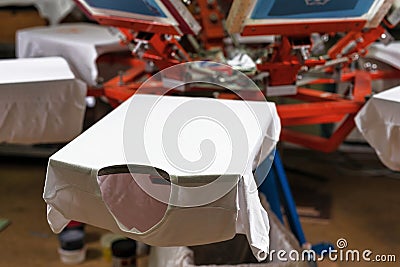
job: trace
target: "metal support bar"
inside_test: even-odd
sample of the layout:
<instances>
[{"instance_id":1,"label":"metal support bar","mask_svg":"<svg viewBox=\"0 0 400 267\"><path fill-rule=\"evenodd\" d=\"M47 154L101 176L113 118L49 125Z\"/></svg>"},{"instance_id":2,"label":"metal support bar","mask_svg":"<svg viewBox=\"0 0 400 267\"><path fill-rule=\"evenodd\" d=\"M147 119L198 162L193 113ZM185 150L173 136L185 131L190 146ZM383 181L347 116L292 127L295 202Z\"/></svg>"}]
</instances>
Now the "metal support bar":
<instances>
[{"instance_id":1,"label":"metal support bar","mask_svg":"<svg viewBox=\"0 0 400 267\"><path fill-rule=\"evenodd\" d=\"M295 202L292 195L289 184L287 180L286 174L284 170L280 155L278 151L276 151L273 166L274 170L276 173L277 184L282 192L282 200L285 210L286 216L288 217L288 221L291 229L301 245L305 244L306 242L305 236L300 222L296 207Z\"/></svg>"}]
</instances>

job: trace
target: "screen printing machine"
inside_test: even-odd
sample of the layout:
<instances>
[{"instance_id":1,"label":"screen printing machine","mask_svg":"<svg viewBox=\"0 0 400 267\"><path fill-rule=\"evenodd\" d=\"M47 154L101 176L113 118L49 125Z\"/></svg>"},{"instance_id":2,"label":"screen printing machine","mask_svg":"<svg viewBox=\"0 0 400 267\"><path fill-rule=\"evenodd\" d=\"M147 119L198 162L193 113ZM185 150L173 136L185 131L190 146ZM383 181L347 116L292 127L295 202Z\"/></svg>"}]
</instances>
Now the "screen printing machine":
<instances>
[{"instance_id":1,"label":"screen printing machine","mask_svg":"<svg viewBox=\"0 0 400 267\"><path fill-rule=\"evenodd\" d=\"M299 247L310 248L303 234L276 145L281 140L325 152L335 151L356 126L387 167L400 171L400 118L397 111L400 107L400 87L394 87L377 94L374 80L400 81L400 52L389 32L400 20L400 1L386 0L350 0L346 1L314 0L295 1L284 0L264 1L260 0L224 1L137 0L127 1L75 0L76 4L97 24L78 23L21 30L17 35L18 60L0 61L0 92L2 99L1 141L8 143L35 143L72 142L50 157L43 196L48 206L48 222L57 234L73 220L101 227L154 246L187 246L212 243L232 238L237 233L245 234L255 258L262 261L271 249L269 218L259 199L257 188L265 194L275 215L283 222L281 203ZM80 134L86 96L101 97L116 109L88 130ZM328 139L292 130L289 126L319 124L336 122L337 126ZM96 62L111 63L117 61L127 67L107 81L100 80ZM320 84L334 84L337 90L331 92L311 89ZM390 64L393 68L381 69L370 63L370 58ZM130 50L130 57L114 57L109 52ZM158 255L175 255L172 251L165 253L159 248ZM26 74L30 65L29 75L17 75L19 67ZM288 104L282 100L288 98L297 100ZM29 125L32 131L24 130Z\"/></svg>"}]
</instances>

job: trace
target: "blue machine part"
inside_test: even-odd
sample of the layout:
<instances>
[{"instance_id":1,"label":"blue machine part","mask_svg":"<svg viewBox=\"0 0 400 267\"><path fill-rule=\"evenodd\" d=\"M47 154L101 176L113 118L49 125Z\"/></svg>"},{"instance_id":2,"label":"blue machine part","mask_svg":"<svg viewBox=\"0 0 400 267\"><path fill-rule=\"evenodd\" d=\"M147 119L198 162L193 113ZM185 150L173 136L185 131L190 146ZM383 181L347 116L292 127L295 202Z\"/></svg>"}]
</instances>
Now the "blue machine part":
<instances>
[{"instance_id":1,"label":"blue machine part","mask_svg":"<svg viewBox=\"0 0 400 267\"><path fill-rule=\"evenodd\" d=\"M154 0L86 0L86 3L93 8L99 8L117 11L119 11L154 17L167 18L167 16L162 10L158 3Z\"/></svg>"},{"instance_id":2,"label":"blue machine part","mask_svg":"<svg viewBox=\"0 0 400 267\"><path fill-rule=\"evenodd\" d=\"M294 19L298 18L309 19L318 18L322 19L352 17L359 17L368 12L375 1L376 0L348 0L344 1L326 0L257 0L257 1L250 18L255 20L260 19Z\"/></svg>"},{"instance_id":3,"label":"blue machine part","mask_svg":"<svg viewBox=\"0 0 400 267\"><path fill-rule=\"evenodd\" d=\"M257 167L255 172L255 176L258 186L261 182L259 189L266 196L272 210L281 222L284 223L281 205L283 205L287 220L292 231L301 246L307 244L306 240L300 221L296 208L295 202L293 198L284 168L278 151L276 150L273 163L271 168L270 156ZM324 242L312 245L311 249L315 251L319 256L324 251L335 248L332 244ZM315 262L310 261L311 266L316 266ZM265 181L262 180L266 175L267 177Z\"/></svg>"}]
</instances>

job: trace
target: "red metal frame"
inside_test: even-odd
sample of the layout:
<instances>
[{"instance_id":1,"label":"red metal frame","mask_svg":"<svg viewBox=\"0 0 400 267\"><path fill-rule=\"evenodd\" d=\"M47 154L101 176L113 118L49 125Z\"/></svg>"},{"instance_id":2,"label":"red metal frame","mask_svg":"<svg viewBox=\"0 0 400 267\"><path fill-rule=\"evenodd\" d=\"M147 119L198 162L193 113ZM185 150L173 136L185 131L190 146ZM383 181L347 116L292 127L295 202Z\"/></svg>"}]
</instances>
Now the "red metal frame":
<instances>
[{"instance_id":1,"label":"red metal frame","mask_svg":"<svg viewBox=\"0 0 400 267\"><path fill-rule=\"evenodd\" d=\"M274 35L284 35L288 36L305 35L309 35L312 33L335 33L340 32L361 31L364 27L366 23L366 20L360 19L354 19L350 20L342 20L320 21L300 21L296 23L282 23L260 24L246 25L243 29L242 34L243 36Z\"/></svg>"},{"instance_id":2,"label":"red metal frame","mask_svg":"<svg viewBox=\"0 0 400 267\"><path fill-rule=\"evenodd\" d=\"M128 18L105 16L98 16L91 14L81 2L74 0L76 4L85 14L85 15L93 20L98 21L100 24L110 26L128 28L132 29L136 31L153 32L162 32L168 34L179 34L178 30L174 26L166 24L155 22L150 22Z\"/></svg>"},{"instance_id":3,"label":"red metal frame","mask_svg":"<svg viewBox=\"0 0 400 267\"><path fill-rule=\"evenodd\" d=\"M324 59L310 59L305 61L300 58L298 54L293 54L293 43L288 36L282 36L280 42L272 45L273 52L271 56L268 61L257 65L257 69L260 71L267 72L269 73L269 85L274 86L295 84L297 80L297 76L302 67L306 66L310 68L318 65L322 65L327 61ZM286 75L282 75L283 72Z\"/></svg>"},{"instance_id":4,"label":"red metal frame","mask_svg":"<svg viewBox=\"0 0 400 267\"><path fill-rule=\"evenodd\" d=\"M298 88L297 94L293 96L286 96L305 102L296 104L284 104L276 106L283 127L281 136L281 140L301 145L313 149L325 152L332 152L341 144L354 127L354 116L361 108L365 102L366 97L371 94L371 79L394 78L400 78L400 71L385 72L381 71L375 72L357 71L353 72L344 73L341 78L341 82L352 82L353 86L352 94L346 97L337 94L304 88ZM123 77L116 77L105 83L102 91L109 100L111 105L115 107L133 95L143 83L134 81L143 80L143 75L150 75L145 73L145 63L141 60L132 58L128 60L133 67L125 73ZM305 125L327 123L337 123L341 122L340 126L337 128L330 138L324 138L287 129L288 126ZM240 91L241 98L244 94L246 100L258 100L263 99L263 95L259 93L255 94L252 92ZM163 86L162 83L153 83L145 89L147 93L158 94ZM228 99L238 99L238 95L231 92L221 92L218 97ZM336 83L338 80L330 79L320 79L312 82L315 83ZM172 61L166 61L161 58L157 58L153 56L152 59L160 60L164 65L169 66L175 63ZM162 53L161 45L158 53ZM204 88L197 89L192 90L204 90Z\"/></svg>"},{"instance_id":5,"label":"red metal frame","mask_svg":"<svg viewBox=\"0 0 400 267\"><path fill-rule=\"evenodd\" d=\"M373 78L386 77L374 73L370 73L363 71L357 71L344 74L342 81L352 82L353 86L352 94L347 96L304 88L299 88L297 94L293 96L286 96L288 97L303 101L303 103L277 105L277 110L283 126L280 140L289 142L323 152L331 152L337 149L339 145L343 142L349 133L353 130L355 125L354 120L355 116L365 103L366 99L371 93L371 82ZM341 123L333 133L330 138L325 138L296 131L286 128L290 126L308 125L326 123L337 123ZM237 95L230 92L219 93L219 98L228 99L240 99ZM262 100L263 96L253 94L246 97L246 100ZM396 77L392 72L389 77L395 77L400 78L400 71L396 71ZM325 84L325 80L314 81L314 83L320 82Z\"/></svg>"},{"instance_id":6,"label":"red metal frame","mask_svg":"<svg viewBox=\"0 0 400 267\"><path fill-rule=\"evenodd\" d=\"M169 34L173 35L190 34L195 34L190 26L177 10L171 2L167 0L161 0L161 1L172 15L173 15L178 24L177 27L171 24L167 24L153 21L130 18L119 16L102 16L93 14L78 0L73 0L76 4L86 15L88 17L98 22L103 25L126 28L128 28L136 31Z\"/></svg>"},{"instance_id":7,"label":"red metal frame","mask_svg":"<svg viewBox=\"0 0 400 267\"><path fill-rule=\"evenodd\" d=\"M149 44L149 48L143 55L143 59L152 60L155 64L161 70L168 67L184 62L190 61L191 57L190 56L181 45L177 39L173 38L166 40L163 35L157 34L150 39Z\"/></svg>"},{"instance_id":8,"label":"red metal frame","mask_svg":"<svg viewBox=\"0 0 400 267\"><path fill-rule=\"evenodd\" d=\"M129 18L125 18L122 20L117 20L113 17L99 16L91 16L94 20L98 21L102 25L118 27L127 28L140 32L150 32L157 33L161 32L165 34L178 35L181 33L173 26L168 24L164 24L155 22L150 23L139 20Z\"/></svg>"},{"instance_id":9,"label":"red metal frame","mask_svg":"<svg viewBox=\"0 0 400 267\"><path fill-rule=\"evenodd\" d=\"M351 21L301 22L294 25L281 24L245 26L242 35L249 35L280 34L282 39L271 47L272 53L266 62L257 65L258 70L269 73L268 86L291 85L295 84L299 72L305 67L309 69L320 65L328 72L333 71L332 67L325 65L328 61L343 58L348 59L341 63L341 67L344 72L341 76L341 82L351 82L353 86L351 94L345 96L304 88L298 88L297 94L289 97L302 101L302 103L277 105L277 109L283 127L281 136L281 140L290 142L324 152L334 151L344 140L354 127L354 117L366 101L366 97L371 94L371 79L400 78L400 71L385 72L381 71L369 72L364 71L346 72L346 66L355 59L354 55L364 56L367 52L367 46L379 38L384 31L382 25L375 28L363 30L366 21L356 19ZM116 77L105 83L102 91L96 91L97 94L102 93L109 99L111 105L115 107L134 94L141 85L146 73L144 60L151 60L160 70L182 62L191 61L190 57L185 50L175 38L166 39L164 33L156 33L146 42L147 48L141 55L141 59L128 59L131 69L125 73L123 77ZM303 39L311 33L317 32L330 34L343 31L348 33L328 51L328 58L310 59L303 58L298 54L293 53L297 39ZM324 138L291 130L286 127L290 126L329 123L337 123L340 122L340 126L336 129L330 138ZM214 46L213 37L221 38L221 32L211 28L207 32L207 24L209 19L210 11L205 0L200 0L199 5L203 11L199 16L205 30L202 37L206 47ZM131 29L121 29L125 36L125 43L135 42L135 36L131 30L137 30L139 26L126 25ZM265 96L251 92L241 91L241 97L246 94L246 100L260 100ZM162 86L161 82L148 85L146 92L157 94ZM218 98L239 99L238 95L231 92L220 92ZM336 83L338 80L332 79L319 79L310 83ZM153 30L140 28L144 32ZM193 88L193 90L204 90L204 88ZM221 25L213 25L217 28Z\"/></svg>"},{"instance_id":10,"label":"red metal frame","mask_svg":"<svg viewBox=\"0 0 400 267\"><path fill-rule=\"evenodd\" d=\"M369 29L362 31L352 31L347 33L345 37L340 40L328 51L328 55L331 59L335 59L339 56L344 56L348 55L352 53L357 53L363 57L367 52L367 47L372 43L379 39L381 35L386 31L381 25L376 28Z\"/></svg>"},{"instance_id":11,"label":"red metal frame","mask_svg":"<svg viewBox=\"0 0 400 267\"><path fill-rule=\"evenodd\" d=\"M297 54L293 54L294 41L297 35L293 34L289 36L282 35L280 42L279 42L271 47L274 51L268 61L257 65L258 70L262 71L269 72L269 85L274 86L295 84L299 71L304 67L310 68L324 65L328 60L324 58L316 59L303 59ZM385 30L381 25L376 28L368 29L369 30L350 31L333 46L328 52L329 59L333 60L333 59L349 57L347 63L352 61L351 55L356 54L360 56L363 56L367 54L367 47L372 43L378 39ZM299 32L298 34L303 36L304 32ZM285 73L285 75L281 75L281 73ZM269 29L270 26L265 26Z\"/></svg>"},{"instance_id":12,"label":"red metal frame","mask_svg":"<svg viewBox=\"0 0 400 267\"><path fill-rule=\"evenodd\" d=\"M292 97L301 100L312 101L308 103L277 105L277 110L281 120L282 126L305 125L309 124L332 123L342 121L340 125L335 131L330 138L324 138L317 136L306 134L284 128L282 129L281 140L297 144L313 149L325 152L333 152L343 142L346 137L354 128L354 117L364 104L367 96L371 95L371 77L368 72L360 71L356 71L353 76L353 92L348 99L336 94L307 89L299 89L298 94Z\"/></svg>"},{"instance_id":13,"label":"red metal frame","mask_svg":"<svg viewBox=\"0 0 400 267\"><path fill-rule=\"evenodd\" d=\"M223 48L223 39L225 36L223 22L224 17L220 9L217 1L197 0L196 2L199 9L199 13L195 15L196 19L199 21L202 26L202 30L200 38L205 49L207 50L214 47L218 47Z\"/></svg>"}]
</instances>

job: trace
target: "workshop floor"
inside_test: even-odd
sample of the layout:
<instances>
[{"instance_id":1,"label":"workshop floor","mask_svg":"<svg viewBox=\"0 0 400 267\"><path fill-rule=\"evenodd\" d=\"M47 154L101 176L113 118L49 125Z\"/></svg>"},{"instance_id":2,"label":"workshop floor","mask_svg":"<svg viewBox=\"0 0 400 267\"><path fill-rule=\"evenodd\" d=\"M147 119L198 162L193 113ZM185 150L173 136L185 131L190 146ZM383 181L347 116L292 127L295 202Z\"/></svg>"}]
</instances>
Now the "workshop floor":
<instances>
[{"instance_id":1,"label":"workshop floor","mask_svg":"<svg viewBox=\"0 0 400 267\"><path fill-rule=\"evenodd\" d=\"M376 254L396 254L400 262L400 218L399 214L400 200L400 174L390 172L381 165L373 153L343 153L324 154L306 150L284 149L282 153L284 162L289 171L287 173L294 189L305 188L329 195L332 199L330 220L322 222L304 222L303 226L308 240L314 243L325 241L336 243L337 238L346 238L349 248L360 249L370 249ZM46 207L41 198L44 182L47 161L42 159L33 159L11 158L1 157L0 162L0 217L9 219L12 223L0 233L0 267L28 266L33 267L45 266L49 267L66 266L60 262L57 252L58 242L56 235L52 234L46 222ZM105 261L102 257L99 239L105 231L90 226L86 228L88 249L87 260L79 266L92 267L111 266L111 263ZM395 264L363 263L332 263L328 262L319 266L399 266Z\"/></svg>"},{"instance_id":2,"label":"workshop floor","mask_svg":"<svg viewBox=\"0 0 400 267\"><path fill-rule=\"evenodd\" d=\"M362 251L368 249L372 251L373 255L384 254L396 254L397 263L380 263L374 262L368 263L362 262L358 263L344 262L332 266L397 266L400 259L400 218L399 213L400 209L400 173L392 172L382 165L374 153L363 153L337 152L330 154L326 154L313 151L301 150L283 150L283 159L286 168L290 170L287 174L294 190L301 188L329 195L332 201L331 212L331 219L326 222L303 222L303 226L307 239L313 244L326 241L336 245L336 241L342 238L346 239L349 249L357 249Z\"/></svg>"}]
</instances>

